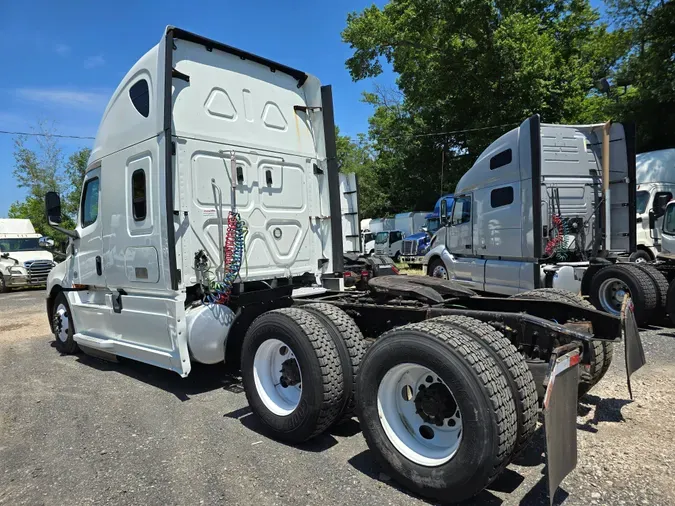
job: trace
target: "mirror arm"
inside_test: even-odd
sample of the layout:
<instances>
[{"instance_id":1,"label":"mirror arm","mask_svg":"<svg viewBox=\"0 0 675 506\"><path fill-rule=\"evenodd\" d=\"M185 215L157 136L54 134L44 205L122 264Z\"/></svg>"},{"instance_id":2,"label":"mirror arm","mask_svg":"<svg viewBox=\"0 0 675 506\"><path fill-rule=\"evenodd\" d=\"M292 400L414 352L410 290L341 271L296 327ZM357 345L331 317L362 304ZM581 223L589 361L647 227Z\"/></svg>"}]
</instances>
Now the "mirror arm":
<instances>
[{"instance_id":1,"label":"mirror arm","mask_svg":"<svg viewBox=\"0 0 675 506\"><path fill-rule=\"evenodd\" d=\"M49 222L50 227L74 239L78 239L80 238L79 234L76 230L72 230L66 229L58 225Z\"/></svg>"}]
</instances>

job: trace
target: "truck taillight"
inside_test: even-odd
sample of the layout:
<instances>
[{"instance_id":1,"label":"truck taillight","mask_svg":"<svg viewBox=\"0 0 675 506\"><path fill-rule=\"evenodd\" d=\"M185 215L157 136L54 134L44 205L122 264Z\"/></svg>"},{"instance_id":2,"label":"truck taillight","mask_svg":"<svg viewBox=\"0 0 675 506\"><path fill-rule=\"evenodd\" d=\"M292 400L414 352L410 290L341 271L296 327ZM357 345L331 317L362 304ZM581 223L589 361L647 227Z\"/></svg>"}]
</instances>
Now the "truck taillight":
<instances>
[{"instance_id":1,"label":"truck taillight","mask_svg":"<svg viewBox=\"0 0 675 506\"><path fill-rule=\"evenodd\" d=\"M361 276L363 277L367 277L369 276L369 272L366 270L362 270L361 272Z\"/></svg>"},{"instance_id":2,"label":"truck taillight","mask_svg":"<svg viewBox=\"0 0 675 506\"><path fill-rule=\"evenodd\" d=\"M395 274L399 274L399 272L398 268L394 265L392 265L391 268L392 270Z\"/></svg>"}]
</instances>

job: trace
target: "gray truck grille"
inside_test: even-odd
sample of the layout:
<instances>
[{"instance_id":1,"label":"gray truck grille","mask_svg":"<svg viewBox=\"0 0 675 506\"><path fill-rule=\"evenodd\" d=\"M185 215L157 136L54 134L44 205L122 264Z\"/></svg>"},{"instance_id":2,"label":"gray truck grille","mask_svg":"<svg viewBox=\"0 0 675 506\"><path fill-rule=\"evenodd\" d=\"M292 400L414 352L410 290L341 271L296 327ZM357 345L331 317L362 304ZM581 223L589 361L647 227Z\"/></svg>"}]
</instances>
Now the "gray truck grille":
<instances>
[{"instance_id":1,"label":"gray truck grille","mask_svg":"<svg viewBox=\"0 0 675 506\"><path fill-rule=\"evenodd\" d=\"M37 260L35 261L30 261L24 262L24 266L27 270L29 282L36 283L41 283L46 282L48 275L53 267L53 262L46 260Z\"/></svg>"},{"instance_id":2,"label":"gray truck grille","mask_svg":"<svg viewBox=\"0 0 675 506\"><path fill-rule=\"evenodd\" d=\"M418 242L417 240L404 240L403 243L402 250L402 254L405 255L415 255L417 254Z\"/></svg>"}]
</instances>

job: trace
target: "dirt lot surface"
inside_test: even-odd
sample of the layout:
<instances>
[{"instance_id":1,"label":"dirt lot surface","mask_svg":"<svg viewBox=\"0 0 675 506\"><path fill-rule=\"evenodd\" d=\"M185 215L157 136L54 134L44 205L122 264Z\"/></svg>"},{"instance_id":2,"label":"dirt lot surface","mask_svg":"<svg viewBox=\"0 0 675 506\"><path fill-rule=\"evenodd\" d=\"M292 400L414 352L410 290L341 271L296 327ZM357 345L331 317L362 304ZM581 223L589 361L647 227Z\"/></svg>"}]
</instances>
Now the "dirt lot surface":
<instances>
[{"instance_id":1,"label":"dirt lot surface","mask_svg":"<svg viewBox=\"0 0 675 506\"><path fill-rule=\"evenodd\" d=\"M0 505L124 504L192 504L327 505L338 504L410 505L427 503L398 488L374 463L355 422L302 446L288 446L271 440L249 411L238 378L224 374L222 367L196 367L186 380L175 374L133 362L108 363L84 355L60 356L53 347L46 320L42 290L0 295ZM554 500L565 505L675 505L675 330L658 328L641 332L649 364L633 376L634 401L628 400L621 346L616 350L615 361L604 380L581 401L578 414L579 465L566 479ZM548 504L543 476L543 435L540 429L530 448L486 491L468 504Z\"/></svg>"}]
</instances>

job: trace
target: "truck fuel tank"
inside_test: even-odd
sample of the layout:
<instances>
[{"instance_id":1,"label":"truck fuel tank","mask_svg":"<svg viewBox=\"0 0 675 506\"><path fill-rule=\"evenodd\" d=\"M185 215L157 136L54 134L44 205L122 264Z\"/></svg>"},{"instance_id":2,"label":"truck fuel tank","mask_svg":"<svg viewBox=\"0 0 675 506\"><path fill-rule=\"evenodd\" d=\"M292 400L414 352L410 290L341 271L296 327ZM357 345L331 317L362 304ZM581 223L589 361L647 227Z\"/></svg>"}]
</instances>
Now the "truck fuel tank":
<instances>
[{"instance_id":1,"label":"truck fuel tank","mask_svg":"<svg viewBox=\"0 0 675 506\"><path fill-rule=\"evenodd\" d=\"M191 356L195 361L206 364L215 364L224 360L225 352L225 345L231 327L235 318L235 314L229 307L219 304L205 304L188 309L186 315L186 320L188 336L188 345Z\"/></svg>"}]
</instances>

